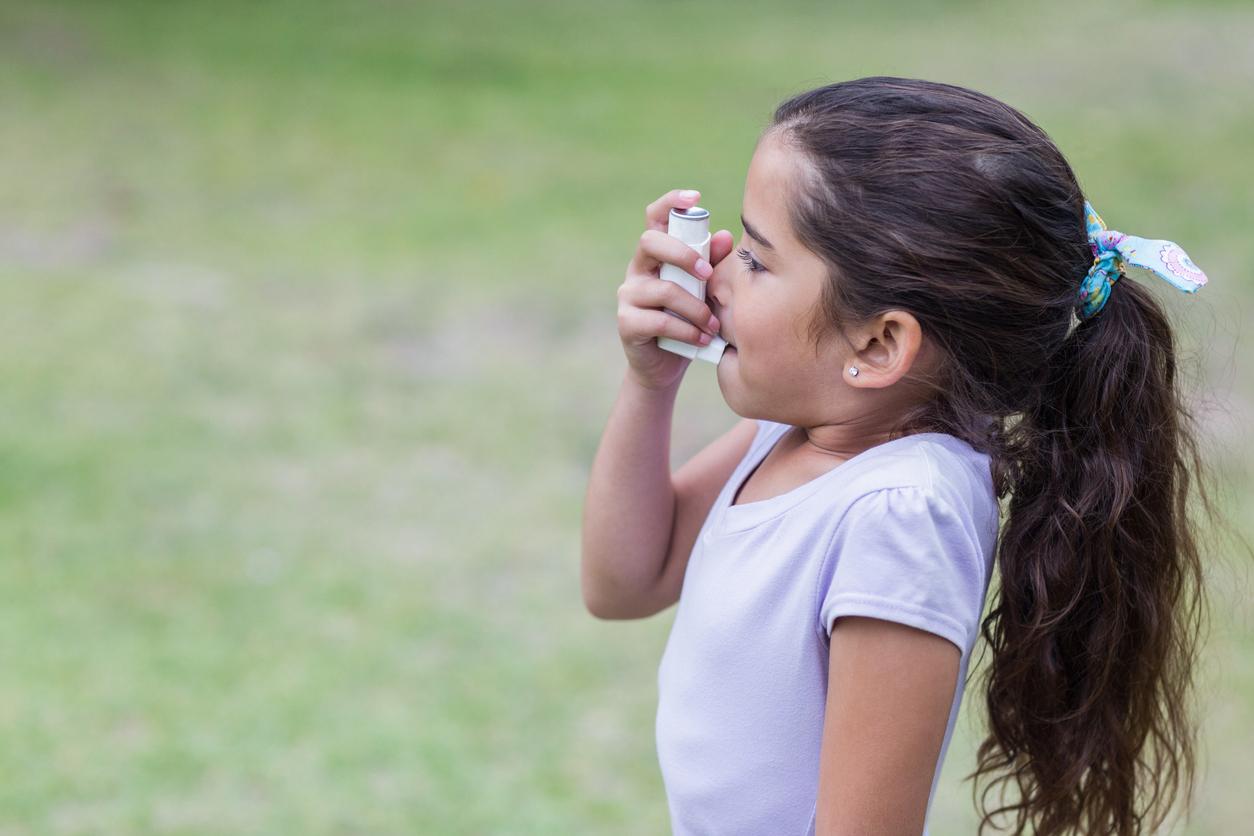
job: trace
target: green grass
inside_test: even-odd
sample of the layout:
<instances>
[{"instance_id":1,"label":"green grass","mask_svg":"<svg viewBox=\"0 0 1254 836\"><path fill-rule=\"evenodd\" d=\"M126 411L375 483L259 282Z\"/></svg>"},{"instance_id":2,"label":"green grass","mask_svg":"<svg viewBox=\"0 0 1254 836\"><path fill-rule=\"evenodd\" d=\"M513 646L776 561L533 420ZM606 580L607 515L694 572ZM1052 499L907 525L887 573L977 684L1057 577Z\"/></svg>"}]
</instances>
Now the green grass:
<instances>
[{"instance_id":1,"label":"green grass","mask_svg":"<svg viewBox=\"0 0 1254 836\"><path fill-rule=\"evenodd\" d=\"M1181 242L1213 279L1197 298L1164 291L1196 367L1197 390L1228 406L1208 422L1231 484L1230 514L1247 531L1252 488L1240 418L1251 400L1254 371L1236 343L1254 290L1248 211L1254 15L1240 4L1052 4L1036 13L970 3L949 5L657 3L11 3L0 8L0 586L0 833L663 833L668 819L652 741L656 667L674 611L637 623L600 623L583 611L578 582L579 521L588 468L623 369L613 295L640 232L643 206L670 187L700 187L717 223L732 229L755 136L785 95L826 81L875 74L918 76L969 85L1019 106L1055 137L1111 227ZM1254 764L1254 632L1247 571L1217 557L1203 719L1208 762L1189 834L1241 833L1254 811L1242 778ZM970 790L958 779L972 767L980 695L970 694L933 809L934 834L972 833ZM673 458L684 459L733 421L708 370L692 367L677 409Z\"/></svg>"}]
</instances>

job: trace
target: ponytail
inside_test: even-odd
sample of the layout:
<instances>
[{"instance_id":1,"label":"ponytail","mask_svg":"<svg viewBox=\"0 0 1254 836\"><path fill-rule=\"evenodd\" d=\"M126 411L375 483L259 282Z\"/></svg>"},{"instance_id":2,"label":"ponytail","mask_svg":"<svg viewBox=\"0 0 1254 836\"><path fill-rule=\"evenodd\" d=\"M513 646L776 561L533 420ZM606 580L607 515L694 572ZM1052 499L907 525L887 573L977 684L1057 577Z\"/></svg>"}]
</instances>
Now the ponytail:
<instances>
[{"instance_id":1,"label":"ponytail","mask_svg":"<svg viewBox=\"0 0 1254 836\"><path fill-rule=\"evenodd\" d=\"M1005 437L1010 498L997 556L1000 579L995 605L981 625L994 657L985 672L989 735L978 747L976 777L1002 771L980 797L999 785L1017 785L1019 800L983 813L980 835L996 814L1013 813L1013 833L1060 834L1140 834L1161 825L1181 790L1187 799L1193 791L1196 735L1190 705L1197 638L1206 618L1202 567L1187 504L1193 474L1203 474L1192 418L1177 388L1176 347L1164 312L1144 287L1124 278L1101 313L1076 325L1055 357L1037 399ZM1210 497L1203 491L1206 509L1214 517Z\"/></svg>"}]
</instances>

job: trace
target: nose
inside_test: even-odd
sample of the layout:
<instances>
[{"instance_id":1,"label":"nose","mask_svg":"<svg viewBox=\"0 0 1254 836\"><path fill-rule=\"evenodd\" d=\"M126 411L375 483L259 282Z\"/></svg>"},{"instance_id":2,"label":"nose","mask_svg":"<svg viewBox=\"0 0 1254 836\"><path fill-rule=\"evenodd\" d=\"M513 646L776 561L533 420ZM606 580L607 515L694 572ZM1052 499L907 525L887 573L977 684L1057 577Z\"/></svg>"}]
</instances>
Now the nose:
<instances>
[{"instance_id":1,"label":"nose","mask_svg":"<svg viewBox=\"0 0 1254 836\"><path fill-rule=\"evenodd\" d=\"M733 268L730 257L724 257L715 268L706 284L707 304L722 323L724 317L722 312L727 306L730 294L730 272Z\"/></svg>"}]
</instances>

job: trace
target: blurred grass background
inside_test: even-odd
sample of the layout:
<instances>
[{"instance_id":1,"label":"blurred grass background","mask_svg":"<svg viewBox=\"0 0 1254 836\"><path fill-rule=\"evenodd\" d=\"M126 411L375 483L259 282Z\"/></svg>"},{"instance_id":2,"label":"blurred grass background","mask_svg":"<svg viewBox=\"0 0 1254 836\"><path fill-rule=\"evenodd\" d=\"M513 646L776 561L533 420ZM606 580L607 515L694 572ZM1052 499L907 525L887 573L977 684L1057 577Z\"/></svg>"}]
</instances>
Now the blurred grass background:
<instances>
[{"instance_id":1,"label":"blurred grass background","mask_svg":"<svg viewBox=\"0 0 1254 836\"><path fill-rule=\"evenodd\" d=\"M0 6L0 808L0 833L663 833L669 822L652 740L657 666L674 610L642 622L599 623L583 610L578 585L579 523L587 472L623 370L613 297L642 227L642 207L670 188L699 187L716 223L735 232L745 172L757 133L786 95L831 81L881 73L970 85L1019 107L1054 136L1112 228L1180 241L1213 280L1197 298L1161 289L1175 317L1234 526L1250 531L1249 417L1254 369L1240 340L1253 294L1249 151L1254 129L1254 13L1248 3L855 4L453 2L81 3L10 0ZM1214 626L1202 670L1204 772L1188 834L1245 833L1254 814L1254 635L1248 571L1238 556L1211 555ZM969 783L983 696L970 689L933 809L933 834L974 833ZM708 367L693 365L678 403L672 453L677 465L733 423Z\"/></svg>"}]
</instances>

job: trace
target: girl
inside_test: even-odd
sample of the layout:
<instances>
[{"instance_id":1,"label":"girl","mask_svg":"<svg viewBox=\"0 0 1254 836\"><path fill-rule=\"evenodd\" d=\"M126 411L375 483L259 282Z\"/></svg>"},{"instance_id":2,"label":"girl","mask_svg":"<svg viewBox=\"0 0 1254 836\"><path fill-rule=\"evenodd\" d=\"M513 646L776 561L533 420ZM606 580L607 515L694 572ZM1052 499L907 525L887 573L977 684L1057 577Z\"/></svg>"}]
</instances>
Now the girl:
<instances>
[{"instance_id":1,"label":"girl","mask_svg":"<svg viewBox=\"0 0 1254 836\"><path fill-rule=\"evenodd\" d=\"M585 606L598 618L641 618L680 602L658 672L657 749L675 834L927 834L927 816L961 701L971 651L981 634L993 652L984 683L990 731L971 776L1018 790L1018 799L982 814L981 833L998 813L1012 813L1013 834L1134 834L1156 827L1193 780L1195 736L1186 707L1202 605L1199 549L1186 507L1191 476L1202 471L1191 417L1177 388L1174 337L1160 304L1123 270L1134 263L1188 292L1207 280L1177 245L1106 230L1050 137L1013 107L967 88L912 79L873 77L816 88L783 102L759 140L745 180L738 257L727 229L713 236L710 265L665 231L669 209L695 205L697 193L672 191L646 207L647 226L618 293L618 326L629 367L592 468L585 507L581 574ZM730 343L717 368L718 386L740 422L671 475L668 434L677 387L689 360L655 345L661 335L703 344L716 332ZM664 261L707 279L707 304L657 276ZM993 563L1000 569L996 604L981 622Z\"/></svg>"}]
</instances>

